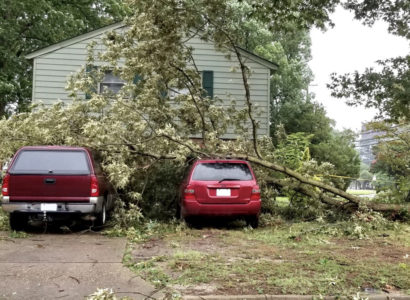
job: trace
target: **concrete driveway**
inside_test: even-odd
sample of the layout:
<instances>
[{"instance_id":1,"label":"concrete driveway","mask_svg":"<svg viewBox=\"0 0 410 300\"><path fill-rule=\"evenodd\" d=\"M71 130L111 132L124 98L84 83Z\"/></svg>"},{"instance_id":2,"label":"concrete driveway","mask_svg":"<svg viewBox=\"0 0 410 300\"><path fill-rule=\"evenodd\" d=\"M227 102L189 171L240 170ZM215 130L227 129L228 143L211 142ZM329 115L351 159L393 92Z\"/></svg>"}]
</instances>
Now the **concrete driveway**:
<instances>
[{"instance_id":1,"label":"concrete driveway","mask_svg":"<svg viewBox=\"0 0 410 300\"><path fill-rule=\"evenodd\" d=\"M7 237L7 233L0 233L0 299L82 299L86 296L96 291L97 288L112 288L118 297L123 297L127 296L133 299L161 298L152 285L144 281L121 264L126 244L126 238L108 238L96 233L84 234L30 234L29 238L15 239Z\"/></svg>"}]
</instances>

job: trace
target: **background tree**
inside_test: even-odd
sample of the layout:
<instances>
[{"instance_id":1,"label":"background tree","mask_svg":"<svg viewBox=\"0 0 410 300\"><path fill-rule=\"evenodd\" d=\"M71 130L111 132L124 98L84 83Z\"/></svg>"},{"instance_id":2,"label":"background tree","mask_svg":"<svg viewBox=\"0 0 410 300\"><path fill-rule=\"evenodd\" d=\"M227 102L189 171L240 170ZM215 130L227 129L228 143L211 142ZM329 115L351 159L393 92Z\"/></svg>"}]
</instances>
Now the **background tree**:
<instances>
[{"instance_id":1,"label":"background tree","mask_svg":"<svg viewBox=\"0 0 410 300\"><path fill-rule=\"evenodd\" d=\"M31 100L32 82L31 63L25 58L26 54L60 41L103 26L122 19L126 13L124 7L119 0L70 0L66 1L52 0L40 0L36 1L26 0L17 1L11 0L1 0L0 5L0 116L8 113L15 108L18 111L24 111Z\"/></svg>"},{"instance_id":2,"label":"background tree","mask_svg":"<svg viewBox=\"0 0 410 300\"><path fill-rule=\"evenodd\" d=\"M353 178L357 178L359 176L360 168L360 158L358 152L354 149L355 134L350 130L345 130L340 132L336 131L333 131L329 139L325 139L316 144L311 145L311 151L312 157L315 157L320 163L329 162L333 164L335 168L336 174L333 175L352 177L342 180L343 185L335 185L340 188L346 190Z\"/></svg>"},{"instance_id":3,"label":"background tree","mask_svg":"<svg viewBox=\"0 0 410 300\"><path fill-rule=\"evenodd\" d=\"M371 26L378 20L384 20L388 25L388 29L390 33L404 37L408 39L410 38L410 24L409 20L410 16L410 3L405 0L390 1L378 0L366 0L362 1L354 0L348 0L342 5L347 9L352 10L355 14L355 18L362 21L365 24Z\"/></svg>"},{"instance_id":4,"label":"background tree","mask_svg":"<svg viewBox=\"0 0 410 300\"><path fill-rule=\"evenodd\" d=\"M271 78L270 113L270 132L275 145L279 147L280 139L276 134L279 128L289 135L300 132L311 136L310 141L311 156L320 163L331 162L335 165L335 174L353 177L357 177L359 169L359 160L352 141L354 137L351 132L342 134L333 130L334 121L327 117L324 107L315 101L314 96L309 93L309 86L313 81L314 77L308 65L311 58L311 43L308 30L300 27L298 21L285 21L280 26L276 26L269 30L269 26L251 15L252 6L245 2L238 3L232 1L239 16L250 15L246 20L238 16L235 21L240 29L237 32L241 45L248 50L256 53L269 60L277 63L280 67L273 74ZM345 189L350 181L346 180L344 185Z\"/></svg>"},{"instance_id":5,"label":"background tree","mask_svg":"<svg viewBox=\"0 0 410 300\"><path fill-rule=\"evenodd\" d=\"M369 125L372 129L384 132L384 134L378 137L379 141L378 145L374 148L376 159L372 166L371 170L374 172L380 172L389 175L391 179L384 186L390 188L392 200L398 202L410 202L410 128L408 122L402 122L396 125L392 125L385 122L376 122Z\"/></svg>"},{"instance_id":6,"label":"background tree","mask_svg":"<svg viewBox=\"0 0 410 300\"><path fill-rule=\"evenodd\" d=\"M410 56L399 57L376 62L381 66L381 71L377 71L372 68L367 68L363 74L356 72L349 74L341 75L331 74L332 83L328 85L332 91L332 95L339 98L349 98L346 103L353 106L362 105L366 107L373 107L379 110L379 118L388 120L396 123L402 118L408 121L410 120L410 102L409 98L410 92Z\"/></svg>"},{"instance_id":7,"label":"background tree","mask_svg":"<svg viewBox=\"0 0 410 300\"><path fill-rule=\"evenodd\" d=\"M328 85L332 91L332 95L339 98L350 97L346 104L355 106L360 105L367 107L373 107L379 110L379 117L397 123L402 117L409 122L410 116L410 103L408 97L410 90L410 55L403 57L392 58L377 62L381 68L380 71L369 68L362 73L356 72L340 75L332 74L331 78L332 82ZM365 25L373 25L375 21L380 20L387 22L389 32L410 40L410 5L409 1L403 0L392 1L374 0L366 0L362 1L352 0L348 0L344 5L345 8L352 10L355 14L355 18L362 21Z\"/></svg>"},{"instance_id":8,"label":"background tree","mask_svg":"<svg viewBox=\"0 0 410 300\"><path fill-rule=\"evenodd\" d=\"M369 125L369 129L384 131L386 134L378 138L380 143L375 149L377 160L371 171L378 173L376 184L377 188L389 188L393 195L389 199L396 201L410 200L408 175L409 166L408 129L410 118L410 103L409 99L410 89L410 55L392 58L377 62L379 69L369 68L362 73L356 72L340 75L332 74L331 82L328 86L332 91L332 95L341 98L349 98L346 103L353 106L375 107L379 111L378 118L382 122ZM409 39L410 35L410 2L402 0L395 1L367 0L362 1L348 0L343 6L355 13L355 18L367 25L373 25L375 21L380 20L387 22L390 33ZM389 177L393 178L392 182Z\"/></svg>"}]
</instances>

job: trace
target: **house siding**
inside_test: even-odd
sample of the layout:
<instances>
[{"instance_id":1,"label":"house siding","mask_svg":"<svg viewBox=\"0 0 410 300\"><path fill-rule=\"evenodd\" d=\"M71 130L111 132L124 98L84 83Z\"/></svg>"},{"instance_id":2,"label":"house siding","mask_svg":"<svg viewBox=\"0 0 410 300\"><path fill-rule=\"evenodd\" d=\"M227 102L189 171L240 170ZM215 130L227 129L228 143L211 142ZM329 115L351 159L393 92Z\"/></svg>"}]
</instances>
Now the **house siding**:
<instances>
[{"instance_id":1,"label":"house siding","mask_svg":"<svg viewBox=\"0 0 410 300\"><path fill-rule=\"evenodd\" d=\"M42 102L47 105L53 104L57 99L69 103L72 101L69 96L69 92L65 88L68 80L71 75L79 71L81 67L85 65L87 54L87 46L91 41L96 41L95 53L103 51L104 47L101 42L102 34L95 36L41 55L34 58L33 78L33 102ZM226 54L216 50L211 42L204 41L194 36L186 44L194 49L193 54L196 65L200 71L213 71L214 80L213 87L214 96L223 100L222 106L228 106L234 100L238 109L242 108L246 106L245 91L243 87L242 77L236 57L233 54L230 59L226 57ZM259 123L258 135L269 135L269 89L270 69L263 65L243 55L243 59L251 71L251 75L249 79L251 100L257 111L255 118ZM234 134L232 132L227 135L227 138L233 138ZM97 60L94 65L104 64Z\"/></svg>"}]
</instances>

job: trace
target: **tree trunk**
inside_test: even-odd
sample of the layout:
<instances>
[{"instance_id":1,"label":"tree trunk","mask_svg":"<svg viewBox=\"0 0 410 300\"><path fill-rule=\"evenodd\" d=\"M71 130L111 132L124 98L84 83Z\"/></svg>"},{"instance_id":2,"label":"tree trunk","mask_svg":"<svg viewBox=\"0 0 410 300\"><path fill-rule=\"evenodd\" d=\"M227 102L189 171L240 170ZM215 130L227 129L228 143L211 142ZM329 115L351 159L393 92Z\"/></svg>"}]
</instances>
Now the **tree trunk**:
<instances>
[{"instance_id":1,"label":"tree trunk","mask_svg":"<svg viewBox=\"0 0 410 300\"><path fill-rule=\"evenodd\" d=\"M254 157L243 155L233 155L233 157L240 159L244 159L263 167L282 173L290 177L295 179L301 183L313 186L319 188L323 191L328 192L345 199L354 204L358 207L361 206L378 211L384 212L385 211L393 211L397 212L403 210L410 212L410 205L404 205L390 204L374 203L369 201L365 201L362 199L353 195L349 194L342 190L318 181L304 177L304 176L292 170L280 165L262 160ZM293 185L286 184L296 191L298 191L312 197L319 198L322 202L333 205L341 205L343 202L323 194L318 195L314 192L312 192L300 185Z\"/></svg>"},{"instance_id":2,"label":"tree trunk","mask_svg":"<svg viewBox=\"0 0 410 300\"><path fill-rule=\"evenodd\" d=\"M326 184L322 182L307 178L296 172L290 169L280 165L262 160L254 157L241 155L234 155L234 157L247 160L251 162L266 168L283 173L290 177L295 179L302 183L314 186L320 188L325 191L341 197L350 201L357 204L361 204L361 199L353 195L349 194L344 191L334 187Z\"/></svg>"},{"instance_id":3,"label":"tree trunk","mask_svg":"<svg viewBox=\"0 0 410 300\"><path fill-rule=\"evenodd\" d=\"M295 191L304 195L307 196L311 197L331 206L335 206L339 207L349 202L345 202L338 200L334 199L322 193L317 193L303 185L289 182L283 179L279 179L271 177L270 177L266 179L266 183L270 183L284 187L288 187Z\"/></svg>"}]
</instances>

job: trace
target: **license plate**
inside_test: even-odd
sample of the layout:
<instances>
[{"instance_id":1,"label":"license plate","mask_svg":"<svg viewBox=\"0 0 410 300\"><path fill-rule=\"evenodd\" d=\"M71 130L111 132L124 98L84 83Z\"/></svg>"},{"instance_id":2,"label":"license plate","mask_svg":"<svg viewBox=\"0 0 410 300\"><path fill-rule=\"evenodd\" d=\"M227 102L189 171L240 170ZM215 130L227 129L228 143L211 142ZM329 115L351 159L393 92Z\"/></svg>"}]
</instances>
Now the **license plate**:
<instances>
[{"instance_id":1,"label":"license plate","mask_svg":"<svg viewBox=\"0 0 410 300\"><path fill-rule=\"evenodd\" d=\"M57 211L57 204L53 203L52 204L46 203L42 203L41 206L41 211Z\"/></svg>"},{"instance_id":2,"label":"license plate","mask_svg":"<svg viewBox=\"0 0 410 300\"><path fill-rule=\"evenodd\" d=\"M231 190L229 189L217 189L216 192L216 196L231 196Z\"/></svg>"}]
</instances>

